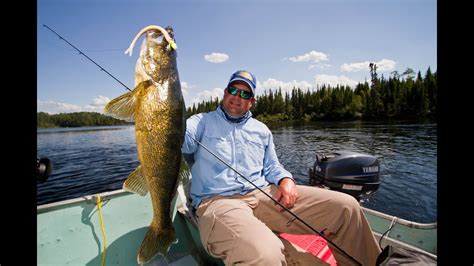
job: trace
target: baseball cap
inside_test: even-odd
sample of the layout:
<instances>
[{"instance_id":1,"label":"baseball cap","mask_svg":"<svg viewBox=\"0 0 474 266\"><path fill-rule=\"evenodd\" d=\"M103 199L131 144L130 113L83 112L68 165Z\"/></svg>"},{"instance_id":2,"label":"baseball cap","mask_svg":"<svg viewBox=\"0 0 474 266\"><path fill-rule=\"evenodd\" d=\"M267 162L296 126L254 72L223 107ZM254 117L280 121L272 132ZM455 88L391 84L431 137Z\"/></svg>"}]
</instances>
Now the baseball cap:
<instances>
[{"instance_id":1,"label":"baseball cap","mask_svg":"<svg viewBox=\"0 0 474 266\"><path fill-rule=\"evenodd\" d=\"M252 92L255 96L256 83L257 84L256 78L253 74L248 71L244 70L239 70L232 74L232 75L228 83L229 84L230 84L236 81L241 81L245 82L249 86L252 91Z\"/></svg>"}]
</instances>

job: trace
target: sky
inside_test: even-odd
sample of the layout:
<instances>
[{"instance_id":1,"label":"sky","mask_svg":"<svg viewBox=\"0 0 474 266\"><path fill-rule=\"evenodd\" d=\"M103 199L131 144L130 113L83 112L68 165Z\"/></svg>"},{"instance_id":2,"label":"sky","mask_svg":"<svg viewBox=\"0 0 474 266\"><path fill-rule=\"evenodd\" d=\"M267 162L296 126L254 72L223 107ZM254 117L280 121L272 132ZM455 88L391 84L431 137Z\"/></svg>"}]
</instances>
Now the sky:
<instances>
[{"instance_id":1,"label":"sky","mask_svg":"<svg viewBox=\"0 0 474 266\"><path fill-rule=\"evenodd\" d=\"M394 70L400 74L409 68L424 75L429 67L433 73L437 70L437 2L433 0L258 0L227 1L207 0L196 1L184 0L37 0L37 111L53 114L85 111L102 112L106 103L128 91L119 83L49 30L44 25L48 26L131 89L134 89L134 71L140 45L136 45L131 57L124 53L137 33L147 25L172 26L177 47L177 65L186 106L216 97L223 98L223 91L232 73L238 70L248 70L257 77L257 95L280 88L284 92L296 87L306 90L317 90L322 84L354 86L365 81L370 82L370 62L376 63L378 77L389 77Z\"/></svg>"}]
</instances>

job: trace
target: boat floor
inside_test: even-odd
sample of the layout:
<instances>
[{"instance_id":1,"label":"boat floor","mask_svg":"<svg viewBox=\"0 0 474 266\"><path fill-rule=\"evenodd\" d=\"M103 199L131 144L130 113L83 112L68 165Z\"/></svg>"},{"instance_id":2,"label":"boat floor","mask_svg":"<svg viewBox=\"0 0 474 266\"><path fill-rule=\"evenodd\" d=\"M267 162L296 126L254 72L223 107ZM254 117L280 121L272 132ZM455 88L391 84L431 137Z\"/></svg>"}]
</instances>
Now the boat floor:
<instances>
[{"instance_id":1,"label":"boat floor","mask_svg":"<svg viewBox=\"0 0 474 266\"><path fill-rule=\"evenodd\" d=\"M63 265L67 264L86 265L100 265L103 253L103 238L97 210L96 199L97 195L90 195L81 198L43 205L37 207L37 259L38 265ZM116 191L100 193L102 200L102 214L107 234L106 265L136 265L136 257L137 251L152 219L152 208L149 194L143 197L121 190ZM174 198L173 223L179 243L172 246L166 258L158 256L145 265L223 265L222 260L209 256L200 242L199 233L194 220L185 204L186 199L182 188L177 190L180 196ZM318 258L297 248L287 241L282 239L285 249L288 265L328 265ZM337 250L332 249L340 265L348 265L341 256L337 256ZM387 238L391 241L382 241L382 247L388 243L397 244L395 240ZM382 224L386 227L390 223L390 219ZM377 240L381 234L373 233Z\"/></svg>"}]
</instances>

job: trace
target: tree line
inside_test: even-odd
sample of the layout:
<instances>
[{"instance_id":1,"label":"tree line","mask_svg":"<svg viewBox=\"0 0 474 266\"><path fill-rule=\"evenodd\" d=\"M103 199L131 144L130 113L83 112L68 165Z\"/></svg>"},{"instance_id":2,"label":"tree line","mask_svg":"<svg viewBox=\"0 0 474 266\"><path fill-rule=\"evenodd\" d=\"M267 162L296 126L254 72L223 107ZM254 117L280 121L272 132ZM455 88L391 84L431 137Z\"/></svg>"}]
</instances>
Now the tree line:
<instances>
[{"instance_id":1,"label":"tree line","mask_svg":"<svg viewBox=\"0 0 474 266\"><path fill-rule=\"evenodd\" d=\"M367 82L359 83L353 88L341 85L334 86L326 85L319 86L314 90L306 90L296 87L282 94L281 88L265 91L264 94L256 97L256 102L251 109L253 116L264 122L271 121L312 120L331 120L335 121L346 120L375 120L398 119L426 119L436 121L438 113L438 103L437 72L432 73L429 67L423 77L419 70L417 74L409 68L401 74L396 71L392 72L388 79L382 76L378 78L374 68L371 72L371 85ZM203 112L213 111L222 102L217 98L212 98L208 101L204 101L187 108L187 116Z\"/></svg>"},{"instance_id":2,"label":"tree line","mask_svg":"<svg viewBox=\"0 0 474 266\"><path fill-rule=\"evenodd\" d=\"M438 113L438 103L437 72L432 73L429 67L423 77L420 71L416 74L410 67L400 75L397 71L392 72L388 79L382 76L378 79L375 69L371 67L371 85L367 82L357 84L355 88L339 85L335 86L325 85L320 86L313 90L308 89L304 90L298 87L293 87L291 91L282 92L281 88L271 89L256 97L256 102L251 109L253 116L264 122L279 121L291 121L304 120L308 121L329 120L335 121L344 120L372 120L395 119L427 119L436 121ZM64 127L97 126L124 125L132 123L94 112L86 112L64 113L50 115L44 112L37 112L37 128ZM203 101L186 109L186 118L197 113L213 111L223 101L216 97L207 101Z\"/></svg>"},{"instance_id":3,"label":"tree line","mask_svg":"<svg viewBox=\"0 0 474 266\"><path fill-rule=\"evenodd\" d=\"M122 125L131 124L131 123L98 113L94 112L86 112L64 113L50 115L50 114L43 112L37 112L37 128L67 127L95 126L103 126Z\"/></svg>"}]
</instances>

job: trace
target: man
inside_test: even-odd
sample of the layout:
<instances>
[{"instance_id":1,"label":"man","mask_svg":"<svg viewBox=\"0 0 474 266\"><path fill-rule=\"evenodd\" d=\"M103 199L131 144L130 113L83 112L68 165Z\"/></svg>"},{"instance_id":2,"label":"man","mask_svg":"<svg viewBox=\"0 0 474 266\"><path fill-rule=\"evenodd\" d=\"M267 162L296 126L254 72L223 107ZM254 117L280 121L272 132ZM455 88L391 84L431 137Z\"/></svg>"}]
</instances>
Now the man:
<instances>
[{"instance_id":1,"label":"man","mask_svg":"<svg viewBox=\"0 0 474 266\"><path fill-rule=\"evenodd\" d=\"M240 264L267 265L286 265L283 242L272 231L296 234L312 234L311 230L277 205L263 193L199 145L194 139L196 139L256 185L269 194L318 231L323 232L325 236L364 265L374 265L380 250L358 202L351 196L338 192L313 187L297 185L292 176L278 161L272 135L266 125L253 118L249 110L255 101L256 78L252 73L243 70L233 73L224 92L223 102L215 111L194 115L188 119L185 139L182 148L183 155L192 162L191 171L193 175L190 194L196 213L202 243L208 253L223 260L226 265ZM338 261L351 262L332 247L335 256Z\"/></svg>"}]
</instances>

